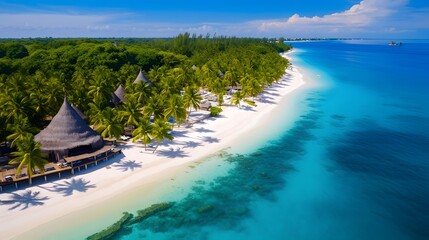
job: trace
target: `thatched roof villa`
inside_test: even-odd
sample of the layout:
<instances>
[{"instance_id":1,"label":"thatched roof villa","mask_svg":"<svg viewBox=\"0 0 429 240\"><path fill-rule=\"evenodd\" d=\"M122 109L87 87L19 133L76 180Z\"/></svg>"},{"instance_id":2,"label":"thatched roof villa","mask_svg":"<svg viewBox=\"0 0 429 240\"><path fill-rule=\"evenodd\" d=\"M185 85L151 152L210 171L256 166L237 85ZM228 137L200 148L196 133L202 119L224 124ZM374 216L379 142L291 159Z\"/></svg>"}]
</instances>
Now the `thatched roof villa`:
<instances>
[{"instance_id":1,"label":"thatched roof villa","mask_svg":"<svg viewBox=\"0 0 429 240\"><path fill-rule=\"evenodd\" d=\"M143 81L146 82L149 86L153 86L153 84L150 80L146 78L141 69L140 70L140 71L134 82L134 84L136 84Z\"/></svg>"},{"instance_id":2,"label":"thatched roof villa","mask_svg":"<svg viewBox=\"0 0 429 240\"><path fill-rule=\"evenodd\" d=\"M125 88L121 85L118 86L118 87L112 95L111 102L114 106L118 106L126 101L125 94ZM133 83L136 84L140 83L138 82L143 82L147 84L151 87L155 85L143 74L141 68L136 78Z\"/></svg>"},{"instance_id":3,"label":"thatched roof villa","mask_svg":"<svg viewBox=\"0 0 429 240\"><path fill-rule=\"evenodd\" d=\"M117 106L126 101L125 94L125 90L121 84L115 91L112 95L112 97L111 102L116 106Z\"/></svg>"},{"instance_id":4,"label":"thatched roof villa","mask_svg":"<svg viewBox=\"0 0 429 240\"><path fill-rule=\"evenodd\" d=\"M88 117L84 114L73 104L71 104L72 107L78 114L82 119L86 120Z\"/></svg>"},{"instance_id":5,"label":"thatched roof villa","mask_svg":"<svg viewBox=\"0 0 429 240\"><path fill-rule=\"evenodd\" d=\"M121 102L125 102L126 101L125 94L125 90L122 85L119 85L119 86L114 93L119 99Z\"/></svg>"},{"instance_id":6,"label":"thatched roof villa","mask_svg":"<svg viewBox=\"0 0 429 240\"><path fill-rule=\"evenodd\" d=\"M98 149L103 146L103 139L99 133L90 128L75 109L69 103L65 97L64 101L59 111L53 118L49 125L38 134L33 139L41 144L41 150L50 154L50 159L54 158L58 159L65 156L69 156Z\"/></svg>"},{"instance_id":7,"label":"thatched roof villa","mask_svg":"<svg viewBox=\"0 0 429 240\"><path fill-rule=\"evenodd\" d=\"M77 108L73 106L64 97L64 101L58 112L53 118L47 127L34 137L34 141L41 143L41 150L49 154L49 161L54 162L60 161L57 163L49 163L45 165L44 171L40 172L35 172L32 178L44 177L47 182L47 175L56 174L60 177L62 172L69 171L74 175L75 169L80 171L82 166L87 168L93 164L97 165L99 161L104 161L121 152L121 149L116 149L108 141L105 145L101 135L88 126L80 115L85 116ZM18 189L18 183L29 179L28 175L15 175L16 169L12 168L5 171L0 171L0 193L3 187L14 184Z\"/></svg>"}]
</instances>

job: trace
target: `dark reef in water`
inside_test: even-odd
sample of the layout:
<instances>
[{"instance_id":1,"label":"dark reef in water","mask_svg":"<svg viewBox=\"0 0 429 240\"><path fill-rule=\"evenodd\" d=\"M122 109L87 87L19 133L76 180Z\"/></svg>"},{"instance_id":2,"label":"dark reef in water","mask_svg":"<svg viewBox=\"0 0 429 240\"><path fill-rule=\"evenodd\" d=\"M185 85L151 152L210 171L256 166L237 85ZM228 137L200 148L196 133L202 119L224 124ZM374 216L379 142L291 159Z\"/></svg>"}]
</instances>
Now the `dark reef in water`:
<instances>
[{"instance_id":1,"label":"dark reef in water","mask_svg":"<svg viewBox=\"0 0 429 240\"><path fill-rule=\"evenodd\" d=\"M211 183L197 182L190 192L186 197L167 208L143 218L130 220L127 224L122 225L123 230L117 230L121 233L114 236L116 238L131 233L126 229L131 227L138 228L133 231L142 231L146 230L156 233L166 234L171 239L188 239L191 233L194 239L203 239L207 237L203 227L215 227L226 230L240 230L240 225L244 219L251 216L251 201L257 198L261 198L271 201L276 201L276 192L286 185L285 174L293 170L292 162L304 153L304 146L306 141L312 141L315 137L310 131L318 127L316 123L321 115L320 111L313 110L300 117L293 127L280 139L270 143L251 154L243 155L234 155L222 153L222 157L235 166L226 175L215 179ZM308 99L306 102L320 100Z\"/></svg>"},{"instance_id":2,"label":"dark reef in water","mask_svg":"<svg viewBox=\"0 0 429 240\"><path fill-rule=\"evenodd\" d=\"M104 240L113 239L126 230L130 231L127 227L129 223L133 218L133 216L131 213L125 212L122 218L110 226L105 229L86 238L88 240Z\"/></svg>"}]
</instances>

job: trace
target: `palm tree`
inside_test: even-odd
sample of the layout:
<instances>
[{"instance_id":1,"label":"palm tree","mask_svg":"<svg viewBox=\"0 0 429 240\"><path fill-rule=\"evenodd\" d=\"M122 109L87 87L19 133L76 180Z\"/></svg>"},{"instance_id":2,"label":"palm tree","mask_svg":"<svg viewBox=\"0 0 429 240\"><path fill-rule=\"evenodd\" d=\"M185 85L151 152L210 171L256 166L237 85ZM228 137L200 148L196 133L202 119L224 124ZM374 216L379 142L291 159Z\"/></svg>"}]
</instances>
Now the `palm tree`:
<instances>
[{"instance_id":1,"label":"palm tree","mask_svg":"<svg viewBox=\"0 0 429 240\"><path fill-rule=\"evenodd\" d=\"M47 101L47 94L42 92L37 89L35 89L35 91L31 93L30 92L29 98L31 105L34 110L34 114L37 114L41 119L48 111L48 107L46 103Z\"/></svg>"},{"instance_id":2,"label":"palm tree","mask_svg":"<svg viewBox=\"0 0 429 240\"><path fill-rule=\"evenodd\" d=\"M142 81L135 84L128 85L130 86L130 90L139 103L144 103L153 95L151 87L146 82ZM127 98L128 100L129 96L127 96Z\"/></svg>"},{"instance_id":3,"label":"palm tree","mask_svg":"<svg viewBox=\"0 0 429 240\"><path fill-rule=\"evenodd\" d=\"M219 78L218 78L211 84L210 88L211 92L212 92L218 96L218 104L220 107L223 103L223 97L225 93L225 88L223 79Z\"/></svg>"},{"instance_id":4,"label":"palm tree","mask_svg":"<svg viewBox=\"0 0 429 240\"><path fill-rule=\"evenodd\" d=\"M173 69L172 73L176 80L176 85L181 87L182 88L190 85L190 83L192 83L195 78L195 74L193 69L187 66L183 66L181 67L177 67Z\"/></svg>"},{"instance_id":5,"label":"palm tree","mask_svg":"<svg viewBox=\"0 0 429 240\"><path fill-rule=\"evenodd\" d=\"M50 79L46 87L46 93L48 93L46 97L45 106L46 104L47 108L48 115L53 116L55 115L62 103L64 99L64 93L59 93L58 90L59 87L56 81Z\"/></svg>"},{"instance_id":6,"label":"palm tree","mask_svg":"<svg viewBox=\"0 0 429 240\"><path fill-rule=\"evenodd\" d=\"M232 71L226 71L224 75L224 81L230 86L232 86L236 85L236 79L237 79L235 75Z\"/></svg>"},{"instance_id":7,"label":"palm tree","mask_svg":"<svg viewBox=\"0 0 429 240\"><path fill-rule=\"evenodd\" d=\"M178 95L174 93L169 99L167 103L167 107L164 114L167 121L171 116L173 116L175 121L178 125L180 128L180 123L186 120L186 110L183 103L183 99Z\"/></svg>"},{"instance_id":8,"label":"palm tree","mask_svg":"<svg viewBox=\"0 0 429 240\"><path fill-rule=\"evenodd\" d=\"M179 92L181 90L178 90L176 80L174 76L172 76L172 72L174 71L169 71L169 74L162 76L161 81L160 88L158 88L162 91L159 93L165 96L168 96Z\"/></svg>"},{"instance_id":9,"label":"palm tree","mask_svg":"<svg viewBox=\"0 0 429 240\"><path fill-rule=\"evenodd\" d=\"M141 105L140 103L134 95L130 95L128 99L121 106L120 110L118 112L120 119L126 126L130 126L132 127L137 125L139 117L141 117L141 111L140 113Z\"/></svg>"},{"instance_id":10,"label":"palm tree","mask_svg":"<svg viewBox=\"0 0 429 240\"><path fill-rule=\"evenodd\" d=\"M75 86L74 89L73 95L68 95L67 98L70 99L70 102L73 102L78 109L86 113L89 109L89 105L91 104L92 100L88 94L88 92L85 85L85 87L79 86Z\"/></svg>"},{"instance_id":11,"label":"palm tree","mask_svg":"<svg viewBox=\"0 0 429 240\"><path fill-rule=\"evenodd\" d=\"M93 98L93 102L98 103L107 103L109 99L110 100L113 89L111 85L108 83L112 82L112 76L114 75L112 71L108 68L104 66L99 66L101 67L98 67L93 71L92 78L90 81L91 86L89 86L88 90L89 88L88 94Z\"/></svg>"},{"instance_id":12,"label":"palm tree","mask_svg":"<svg viewBox=\"0 0 429 240\"><path fill-rule=\"evenodd\" d=\"M48 95L53 93L48 92L48 87L47 78L43 72L39 71L37 71L35 75L31 78L30 87L32 90L30 94L29 95L31 103L31 105L39 117L39 120L41 118L49 112L49 107L47 103Z\"/></svg>"},{"instance_id":13,"label":"palm tree","mask_svg":"<svg viewBox=\"0 0 429 240\"><path fill-rule=\"evenodd\" d=\"M230 102L232 103L230 104L237 105L238 105L239 108L240 106L240 102L243 98L243 94L240 92L242 91L238 91L233 94Z\"/></svg>"},{"instance_id":14,"label":"palm tree","mask_svg":"<svg viewBox=\"0 0 429 240\"><path fill-rule=\"evenodd\" d=\"M157 141L157 144L153 152L154 153L157 149L160 143L165 139L173 140L173 136L170 133L171 129L172 130L170 125L164 121L162 120L156 120L152 126L153 127L152 131L150 135L152 138L153 139Z\"/></svg>"},{"instance_id":15,"label":"palm tree","mask_svg":"<svg viewBox=\"0 0 429 240\"><path fill-rule=\"evenodd\" d=\"M211 68L206 64L205 64L197 71L197 75L200 81L196 84L198 84L202 86L207 86L212 80L216 78L216 74L214 74Z\"/></svg>"},{"instance_id":16,"label":"palm tree","mask_svg":"<svg viewBox=\"0 0 429 240\"><path fill-rule=\"evenodd\" d=\"M158 66L154 66L149 72L149 76L152 81L156 83L156 82L160 82L163 77L167 74L167 68L165 65L160 67Z\"/></svg>"},{"instance_id":17,"label":"palm tree","mask_svg":"<svg viewBox=\"0 0 429 240\"><path fill-rule=\"evenodd\" d=\"M244 96L248 97L251 96L252 96L254 100L255 95L256 96L263 91L263 88L259 82L254 78L248 75L241 79L244 81L242 81Z\"/></svg>"},{"instance_id":18,"label":"palm tree","mask_svg":"<svg viewBox=\"0 0 429 240\"><path fill-rule=\"evenodd\" d=\"M133 139L131 140L134 142L141 140L144 145L146 152L146 147L152 140L150 134L152 133L153 127L151 123L150 125L149 119L143 118L144 119L140 119L136 129L132 132Z\"/></svg>"},{"instance_id":19,"label":"palm tree","mask_svg":"<svg viewBox=\"0 0 429 240\"><path fill-rule=\"evenodd\" d=\"M26 89L25 86L27 81L26 80L24 76L19 74L14 74L7 78L8 79L7 83L7 87L6 91L11 93L16 92L20 92L24 89Z\"/></svg>"},{"instance_id":20,"label":"palm tree","mask_svg":"<svg viewBox=\"0 0 429 240\"><path fill-rule=\"evenodd\" d=\"M16 176L19 176L23 167L26 166L27 168L27 175L29 178L29 184L32 185L32 176L36 169L36 168L43 172L44 172L44 165L49 162L45 161L46 154L42 153L40 149L40 143L34 142L32 136L31 138L27 138L23 141L19 142L17 145L18 151L12 153L16 158L13 159L8 163L13 164L20 164L16 170Z\"/></svg>"},{"instance_id":21,"label":"palm tree","mask_svg":"<svg viewBox=\"0 0 429 240\"><path fill-rule=\"evenodd\" d=\"M93 82L93 84L87 89L89 89L88 93L91 97L93 100L93 102L99 103L104 102L104 90L105 84L101 82Z\"/></svg>"},{"instance_id":22,"label":"palm tree","mask_svg":"<svg viewBox=\"0 0 429 240\"><path fill-rule=\"evenodd\" d=\"M13 124L9 124L7 125L7 129L13 133L8 136L7 135L7 140L11 141L11 147L13 147L29 138L30 138L39 130L35 127L31 126L30 121L29 123L28 118L25 118L21 116L14 118L14 122Z\"/></svg>"},{"instance_id":23,"label":"palm tree","mask_svg":"<svg viewBox=\"0 0 429 240\"><path fill-rule=\"evenodd\" d=\"M164 119L164 107L163 103L162 98L157 95L151 97L143 108L141 108L141 112L144 116L149 117L150 117L153 115L155 120L160 119Z\"/></svg>"},{"instance_id":24,"label":"palm tree","mask_svg":"<svg viewBox=\"0 0 429 240\"><path fill-rule=\"evenodd\" d=\"M1 103L2 105L2 112L4 112L6 116L8 122L12 122L13 120L19 116L23 116L27 117L30 112L30 101L28 97L23 93L19 92L13 92L15 93L9 92L11 93L7 94L5 98L3 98Z\"/></svg>"},{"instance_id":25,"label":"palm tree","mask_svg":"<svg viewBox=\"0 0 429 240\"><path fill-rule=\"evenodd\" d=\"M70 82L69 78L68 80L64 73L60 73L55 77L58 84L60 85L61 89L62 92L64 93L68 92L66 91L72 88L71 80Z\"/></svg>"},{"instance_id":26,"label":"palm tree","mask_svg":"<svg viewBox=\"0 0 429 240\"><path fill-rule=\"evenodd\" d=\"M89 115L90 123L94 125L101 125L103 121L103 117L102 115L103 109L102 111L102 106L100 106L95 103L89 103L89 112L88 110Z\"/></svg>"},{"instance_id":27,"label":"palm tree","mask_svg":"<svg viewBox=\"0 0 429 240\"><path fill-rule=\"evenodd\" d=\"M110 107L107 107L106 109L101 112L101 122L97 127L97 131L99 131L102 137L115 138L119 138L123 131L123 126L119 120L117 113L115 109Z\"/></svg>"},{"instance_id":28,"label":"palm tree","mask_svg":"<svg viewBox=\"0 0 429 240\"><path fill-rule=\"evenodd\" d=\"M192 83L197 81L196 76L196 74L193 68L188 65L187 65L182 69L184 69L185 75L184 80L182 82L182 87L186 87L192 84Z\"/></svg>"},{"instance_id":29,"label":"palm tree","mask_svg":"<svg viewBox=\"0 0 429 240\"><path fill-rule=\"evenodd\" d=\"M186 108L189 108L188 119L191 112L191 111L192 106L195 110L199 109L202 98L198 93L197 89L194 87L190 87L192 86L185 88L184 99L184 104Z\"/></svg>"}]
</instances>

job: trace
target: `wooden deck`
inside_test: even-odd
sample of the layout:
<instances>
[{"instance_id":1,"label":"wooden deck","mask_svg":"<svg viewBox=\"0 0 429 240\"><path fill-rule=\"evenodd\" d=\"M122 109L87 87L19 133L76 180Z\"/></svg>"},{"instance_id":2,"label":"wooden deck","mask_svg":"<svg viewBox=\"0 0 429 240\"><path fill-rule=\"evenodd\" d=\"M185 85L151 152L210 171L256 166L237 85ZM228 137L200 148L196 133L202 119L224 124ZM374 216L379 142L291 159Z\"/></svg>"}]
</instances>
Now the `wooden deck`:
<instances>
[{"instance_id":1,"label":"wooden deck","mask_svg":"<svg viewBox=\"0 0 429 240\"><path fill-rule=\"evenodd\" d=\"M23 168L20 175L16 177L16 168L10 168L12 169L5 170L0 172L0 185L5 185L11 183L11 182L6 181L6 176L8 176L12 177L13 182L17 181L28 180L27 172L27 168ZM58 166L54 163L49 163L45 165L45 173L41 173L38 169L32 176L33 178L36 177L54 173L61 171L63 171L63 169Z\"/></svg>"},{"instance_id":2,"label":"wooden deck","mask_svg":"<svg viewBox=\"0 0 429 240\"><path fill-rule=\"evenodd\" d=\"M64 160L68 163L76 163L76 162L92 158L99 158L104 156L102 155L108 155L109 153L110 152L115 149L111 145L107 145L98 150L93 152L79 155L70 157L65 157Z\"/></svg>"},{"instance_id":3,"label":"wooden deck","mask_svg":"<svg viewBox=\"0 0 429 240\"><path fill-rule=\"evenodd\" d=\"M112 145L107 145L102 148L94 152L86 154L64 158L65 162L68 166L64 166L64 164L49 163L45 165L45 173L37 172L32 175L32 179L33 178L44 176L46 182L46 176L53 174L58 174L61 178L61 172L70 171L73 175L75 169L80 169L82 167L88 168L88 165L94 164L97 165L99 161L104 161L120 152L122 150L114 148ZM9 169L0 171L0 193L1 191L1 186L13 184L18 187L17 183L26 180L28 180L28 176L26 174L28 168L23 168L20 175L16 176L16 168L11 168ZM8 177L9 181L5 179Z\"/></svg>"}]
</instances>

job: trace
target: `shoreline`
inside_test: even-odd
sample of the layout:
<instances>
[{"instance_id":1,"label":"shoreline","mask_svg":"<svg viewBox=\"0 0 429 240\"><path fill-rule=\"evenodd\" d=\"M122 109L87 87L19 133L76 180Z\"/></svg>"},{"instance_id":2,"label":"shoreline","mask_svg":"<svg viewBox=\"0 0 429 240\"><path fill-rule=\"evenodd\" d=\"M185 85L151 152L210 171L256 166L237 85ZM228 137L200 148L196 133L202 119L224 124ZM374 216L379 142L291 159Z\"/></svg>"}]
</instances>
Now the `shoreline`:
<instances>
[{"instance_id":1,"label":"shoreline","mask_svg":"<svg viewBox=\"0 0 429 240\"><path fill-rule=\"evenodd\" d=\"M252 136L253 131L269 126L270 120L268 116L278 108L280 103L287 95L305 84L303 76L295 66L291 65L280 81L265 89L261 96L262 100L256 101L257 107L246 106L239 109L235 106L222 106L223 111L219 117L212 118L193 124L192 128L173 128L173 134L175 138L173 142L163 143L153 155L150 151L145 151L143 145L129 142L118 147L123 151L123 156L118 156L103 163L95 170L88 169L81 174L18 190L12 193L19 196L21 201L13 205L0 205L0 223L3 227L2 239L10 239L14 238L23 239L28 238L36 228L47 225L68 215L74 215L91 207L100 205L114 198L138 188L156 188L156 183L170 176L179 168L215 155L221 151L237 144L237 139L245 139ZM2 193L2 200L9 200L13 194L10 193ZM293 50L283 54L284 58L293 53ZM199 117L200 112L196 112L191 118ZM30 191L30 198L22 198Z\"/></svg>"}]
</instances>

